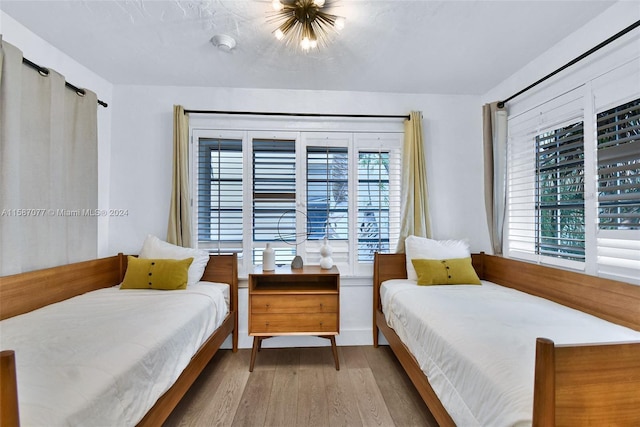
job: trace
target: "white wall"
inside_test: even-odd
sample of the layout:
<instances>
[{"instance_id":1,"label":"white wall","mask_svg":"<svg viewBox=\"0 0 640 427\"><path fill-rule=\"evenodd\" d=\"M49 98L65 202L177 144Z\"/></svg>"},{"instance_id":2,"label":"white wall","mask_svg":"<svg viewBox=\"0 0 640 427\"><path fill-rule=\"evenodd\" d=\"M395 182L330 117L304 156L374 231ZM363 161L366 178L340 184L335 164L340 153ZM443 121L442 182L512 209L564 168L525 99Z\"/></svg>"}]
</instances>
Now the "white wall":
<instances>
[{"instance_id":1,"label":"white wall","mask_svg":"<svg viewBox=\"0 0 640 427\"><path fill-rule=\"evenodd\" d=\"M78 87L87 89L96 93L99 99L109 104L108 108L98 106L98 154L99 158L98 175L98 204L97 209L108 209L109 195L110 155L112 108L111 104L113 85L98 75L75 61L24 27L4 12L0 11L0 33L5 41L15 46L22 51L24 57L39 65L53 69L65 76L66 81ZM98 220L98 257L103 257L110 254L108 246L109 234L109 218L101 216Z\"/></svg>"}]
</instances>

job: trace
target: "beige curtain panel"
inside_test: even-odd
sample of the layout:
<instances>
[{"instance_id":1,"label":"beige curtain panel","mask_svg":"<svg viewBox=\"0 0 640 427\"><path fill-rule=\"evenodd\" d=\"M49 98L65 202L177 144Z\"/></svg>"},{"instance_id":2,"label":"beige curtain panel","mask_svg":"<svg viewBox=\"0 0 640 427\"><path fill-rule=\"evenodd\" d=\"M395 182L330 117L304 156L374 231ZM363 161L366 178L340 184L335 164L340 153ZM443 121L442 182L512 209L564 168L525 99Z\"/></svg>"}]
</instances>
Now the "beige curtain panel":
<instances>
[{"instance_id":1,"label":"beige curtain panel","mask_svg":"<svg viewBox=\"0 0 640 427\"><path fill-rule=\"evenodd\" d=\"M97 199L98 195L97 174L97 95L87 90L84 97L65 87L65 77L51 69L47 77L22 64L22 51L1 40L0 62L0 212L0 275L8 275L97 258Z\"/></svg>"},{"instance_id":2,"label":"beige curtain panel","mask_svg":"<svg viewBox=\"0 0 640 427\"><path fill-rule=\"evenodd\" d=\"M497 107L497 102L483 105L483 134L484 156L484 170L485 204L487 221L492 247L494 254L499 255L503 254L503 232L506 207L506 175L507 141L507 111Z\"/></svg>"},{"instance_id":3,"label":"beige curtain panel","mask_svg":"<svg viewBox=\"0 0 640 427\"><path fill-rule=\"evenodd\" d=\"M397 253L405 253L404 241L407 236L414 235L424 237L431 237L427 184L426 160L424 146L421 112L410 112L410 119L404 121L403 169L402 174L402 200L400 233L396 250Z\"/></svg>"},{"instance_id":4,"label":"beige curtain panel","mask_svg":"<svg viewBox=\"0 0 640 427\"><path fill-rule=\"evenodd\" d=\"M174 156L173 169L171 202L167 235L167 242L185 247L192 247L191 218L191 200L189 188L189 120L182 106L178 105L174 105L173 113L174 117L173 146Z\"/></svg>"}]
</instances>

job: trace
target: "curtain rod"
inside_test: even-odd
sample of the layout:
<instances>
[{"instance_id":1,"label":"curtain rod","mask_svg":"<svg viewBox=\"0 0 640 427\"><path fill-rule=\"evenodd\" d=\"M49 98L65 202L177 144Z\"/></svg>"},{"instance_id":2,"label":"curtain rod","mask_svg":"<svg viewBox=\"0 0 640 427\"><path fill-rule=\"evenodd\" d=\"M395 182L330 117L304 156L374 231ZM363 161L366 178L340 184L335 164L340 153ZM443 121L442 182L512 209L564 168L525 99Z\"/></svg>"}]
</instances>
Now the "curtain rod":
<instances>
[{"instance_id":1,"label":"curtain rod","mask_svg":"<svg viewBox=\"0 0 640 427\"><path fill-rule=\"evenodd\" d=\"M41 75L46 76L50 74L48 69L37 64L23 57L22 62L38 71ZM82 96L86 93L84 89L79 88L72 84L65 81L65 86L73 90L78 94ZM109 105L98 98L97 103L106 108Z\"/></svg>"},{"instance_id":2,"label":"curtain rod","mask_svg":"<svg viewBox=\"0 0 640 427\"><path fill-rule=\"evenodd\" d=\"M534 87L567 68L583 59L631 31L640 26L640 19L629 26L599 44L581 55L552 72L525 88L503 100L497 103L498 108L503 108L506 103L511 100Z\"/></svg>"},{"instance_id":3,"label":"curtain rod","mask_svg":"<svg viewBox=\"0 0 640 427\"><path fill-rule=\"evenodd\" d=\"M205 110L184 110L185 114L190 113L204 114L239 115L251 115L274 116L284 116L307 117L330 117L353 118L387 118L410 119L410 115L376 115L354 114L333 114L311 113L295 113L273 112L260 112L238 111L227 111Z\"/></svg>"}]
</instances>

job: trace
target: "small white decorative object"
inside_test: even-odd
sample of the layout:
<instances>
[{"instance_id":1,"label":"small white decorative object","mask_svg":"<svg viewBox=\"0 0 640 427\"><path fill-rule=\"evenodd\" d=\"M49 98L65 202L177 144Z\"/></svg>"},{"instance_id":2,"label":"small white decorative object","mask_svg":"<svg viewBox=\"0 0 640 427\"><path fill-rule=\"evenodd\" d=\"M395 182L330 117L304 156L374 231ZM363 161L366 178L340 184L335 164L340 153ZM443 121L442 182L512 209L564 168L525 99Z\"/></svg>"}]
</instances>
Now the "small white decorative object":
<instances>
[{"instance_id":1,"label":"small white decorative object","mask_svg":"<svg viewBox=\"0 0 640 427\"><path fill-rule=\"evenodd\" d=\"M328 239L325 237L324 242L320 249L321 260L320 258L320 267L323 269L331 269L333 265L333 260L331 256L332 254L332 248L328 243Z\"/></svg>"},{"instance_id":2,"label":"small white decorative object","mask_svg":"<svg viewBox=\"0 0 640 427\"><path fill-rule=\"evenodd\" d=\"M265 248L263 252L263 268L262 266L263 271L271 271L275 270L275 254L273 248L272 248L270 243L267 243Z\"/></svg>"}]
</instances>

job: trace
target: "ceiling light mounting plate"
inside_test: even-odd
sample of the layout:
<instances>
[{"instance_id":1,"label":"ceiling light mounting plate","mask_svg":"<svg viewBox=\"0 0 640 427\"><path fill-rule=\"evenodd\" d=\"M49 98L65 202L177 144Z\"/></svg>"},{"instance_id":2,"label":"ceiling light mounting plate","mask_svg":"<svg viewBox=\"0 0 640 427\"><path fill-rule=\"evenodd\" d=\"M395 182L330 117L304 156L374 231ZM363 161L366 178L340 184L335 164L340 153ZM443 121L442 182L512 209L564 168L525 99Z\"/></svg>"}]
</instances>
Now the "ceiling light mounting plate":
<instances>
[{"instance_id":1,"label":"ceiling light mounting plate","mask_svg":"<svg viewBox=\"0 0 640 427\"><path fill-rule=\"evenodd\" d=\"M216 34L209 40L212 44L221 50L228 52L235 48L236 44L236 40L232 37L226 34Z\"/></svg>"}]
</instances>

